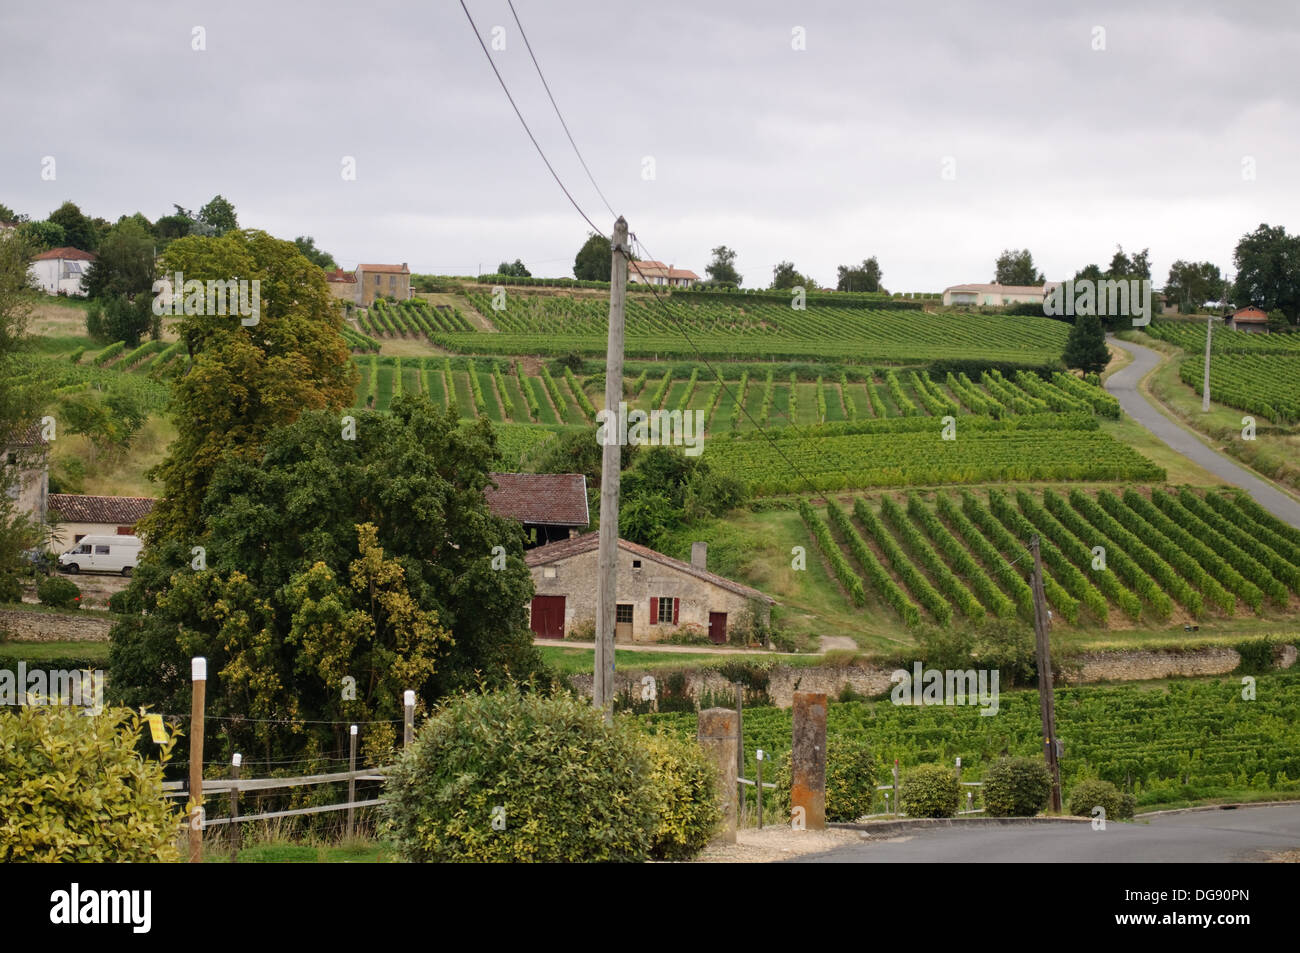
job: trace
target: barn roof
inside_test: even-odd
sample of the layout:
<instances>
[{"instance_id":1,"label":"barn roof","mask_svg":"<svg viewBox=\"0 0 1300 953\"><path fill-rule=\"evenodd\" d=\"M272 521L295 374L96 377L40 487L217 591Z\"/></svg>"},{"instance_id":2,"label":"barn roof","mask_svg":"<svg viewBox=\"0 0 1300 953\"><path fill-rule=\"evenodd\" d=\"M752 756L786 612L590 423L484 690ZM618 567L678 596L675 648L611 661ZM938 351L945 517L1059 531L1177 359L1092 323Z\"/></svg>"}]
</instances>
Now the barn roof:
<instances>
[{"instance_id":1,"label":"barn roof","mask_svg":"<svg viewBox=\"0 0 1300 953\"><path fill-rule=\"evenodd\" d=\"M76 523L100 523L122 525L132 525L151 512L156 501L152 498L100 496L93 496L73 494L48 494L48 508L56 512L62 521Z\"/></svg>"},{"instance_id":2,"label":"barn roof","mask_svg":"<svg viewBox=\"0 0 1300 953\"><path fill-rule=\"evenodd\" d=\"M585 479L581 474L492 473L491 477L497 488L489 486L485 491L489 508L494 515L518 520L525 524L584 527L590 524Z\"/></svg>"}]
</instances>

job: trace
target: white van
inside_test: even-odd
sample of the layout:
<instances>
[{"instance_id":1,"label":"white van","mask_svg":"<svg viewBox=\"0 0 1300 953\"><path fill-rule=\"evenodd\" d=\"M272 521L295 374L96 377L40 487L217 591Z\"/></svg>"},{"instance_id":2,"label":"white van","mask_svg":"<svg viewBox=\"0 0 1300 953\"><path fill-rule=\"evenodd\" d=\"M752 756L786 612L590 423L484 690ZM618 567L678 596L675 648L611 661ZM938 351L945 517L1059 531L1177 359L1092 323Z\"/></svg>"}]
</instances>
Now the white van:
<instances>
[{"instance_id":1,"label":"white van","mask_svg":"<svg viewBox=\"0 0 1300 953\"><path fill-rule=\"evenodd\" d=\"M128 577L137 564L142 544L138 537L131 535L115 536L85 536L71 549L61 555L58 560L60 569L73 574L83 571L104 572L116 572Z\"/></svg>"}]
</instances>

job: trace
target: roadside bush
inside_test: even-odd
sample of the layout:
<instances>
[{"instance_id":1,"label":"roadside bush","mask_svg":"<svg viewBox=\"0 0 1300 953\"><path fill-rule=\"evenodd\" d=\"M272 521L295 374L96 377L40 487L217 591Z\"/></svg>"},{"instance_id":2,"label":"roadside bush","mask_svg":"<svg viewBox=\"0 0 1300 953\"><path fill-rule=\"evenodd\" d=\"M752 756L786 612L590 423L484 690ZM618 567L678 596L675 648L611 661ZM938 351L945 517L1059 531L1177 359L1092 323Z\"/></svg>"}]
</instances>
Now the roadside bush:
<instances>
[{"instance_id":1,"label":"roadside bush","mask_svg":"<svg viewBox=\"0 0 1300 953\"><path fill-rule=\"evenodd\" d=\"M542 696L513 687L494 692L453 698L428 719L385 782L385 826L401 857L412 862L513 862L642 861L648 858L656 837L663 798L652 783L652 763L642 736L625 719L606 726L602 713L573 695Z\"/></svg>"},{"instance_id":2,"label":"roadside bush","mask_svg":"<svg viewBox=\"0 0 1300 953\"><path fill-rule=\"evenodd\" d=\"M1106 818L1114 820L1133 818L1136 806L1135 795L1120 792L1112 782L1095 779L1086 779L1078 782L1072 789L1068 801L1068 810L1071 815L1091 818L1093 809L1096 805L1104 808Z\"/></svg>"},{"instance_id":3,"label":"roadside bush","mask_svg":"<svg viewBox=\"0 0 1300 953\"><path fill-rule=\"evenodd\" d=\"M61 576L55 575L43 579L37 582L37 595L41 603L56 608L79 608L81 590L76 584Z\"/></svg>"},{"instance_id":4,"label":"roadside bush","mask_svg":"<svg viewBox=\"0 0 1300 953\"><path fill-rule=\"evenodd\" d=\"M31 861L71 863L174 862L179 859L175 842L180 815L162 793L163 769L177 737L174 733L161 748L150 744L146 750L159 752L158 760L142 759L137 750L143 734L143 718L127 709L106 709L99 717L87 718L82 708L23 706L0 715L0 792L0 863Z\"/></svg>"},{"instance_id":5,"label":"roadside bush","mask_svg":"<svg viewBox=\"0 0 1300 953\"><path fill-rule=\"evenodd\" d=\"M1045 762L1040 759L1019 757L1015 758L1003 757L993 763L984 776L983 797L986 814L996 817L1033 817L1045 808L1051 796L1051 778Z\"/></svg>"},{"instance_id":6,"label":"roadside bush","mask_svg":"<svg viewBox=\"0 0 1300 953\"><path fill-rule=\"evenodd\" d=\"M826 802L826 820L836 822L851 822L870 813L874 800L877 762L874 752L866 743L849 738L830 737L827 742L827 760L825 786ZM788 753L779 761L775 779L777 793L787 810L790 806L793 779L791 758Z\"/></svg>"},{"instance_id":7,"label":"roadside bush","mask_svg":"<svg viewBox=\"0 0 1300 953\"><path fill-rule=\"evenodd\" d=\"M651 784L659 802L656 810L657 822L651 846L651 856L665 860L687 860L698 854L712 837L722 818L718 802L716 773L697 744L668 735L651 735L644 738L651 765Z\"/></svg>"},{"instance_id":8,"label":"roadside bush","mask_svg":"<svg viewBox=\"0 0 1300 953\"><path fill-rule=\"evenodd\" d=\"M910 817L952 817L957 813L960 796L960 787L955 771L938 765L920 765L905 773L900 781L899 798L903 813Z\"/></svg>"}]
</instances>

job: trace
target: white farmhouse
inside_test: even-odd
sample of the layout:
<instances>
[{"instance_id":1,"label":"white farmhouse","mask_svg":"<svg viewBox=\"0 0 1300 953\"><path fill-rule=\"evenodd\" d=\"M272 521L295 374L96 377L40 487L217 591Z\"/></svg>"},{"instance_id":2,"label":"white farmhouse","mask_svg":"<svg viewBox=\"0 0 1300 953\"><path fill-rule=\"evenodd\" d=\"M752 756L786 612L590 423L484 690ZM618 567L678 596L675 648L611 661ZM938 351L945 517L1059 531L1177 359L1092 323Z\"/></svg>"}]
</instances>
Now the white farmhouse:
<instances>
[{"instance_id":1,"label":"white farmhouse","mask_svg":"<svg viewBox=\"0 0 1300 953\"><path fill-rule=\"evenodd\" d=\"M70 295L82 295L82 278L96 258L94 254L71 247L61 247L43 253L34 258L28 271L42 290L51 295L63 294Z\"/></svg>"},{"instance_id":2,"label":"white farmhouse","mask_svg":"<svg viewBox=\"0 0 1300 953\"><path fill-rule=\"evenodd\" d=\"M944 306L961 305L983 307L1001 307L1014 304L1042 304L1046 296L1059 282L1049 282L1043 285L1025 286L1003 285L995 283L983 284L965 284L948 287L943 294L943 302Z\"/></svg>"}]
</instances>

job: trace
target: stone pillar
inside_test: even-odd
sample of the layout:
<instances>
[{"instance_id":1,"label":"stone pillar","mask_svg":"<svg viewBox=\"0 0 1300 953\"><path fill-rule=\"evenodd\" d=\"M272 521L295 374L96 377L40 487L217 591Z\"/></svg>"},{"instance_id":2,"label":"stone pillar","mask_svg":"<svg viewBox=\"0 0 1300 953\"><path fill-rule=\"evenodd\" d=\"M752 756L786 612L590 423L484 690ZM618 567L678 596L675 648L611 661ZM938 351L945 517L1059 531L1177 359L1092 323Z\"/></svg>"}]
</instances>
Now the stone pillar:
<instances>
[{"instance_id":1,"label":"stone pillar","mask_svg":"<svg viewBox=\"0 0 1300 953\"><path fill-rule=\"evenodd\" d=\"M738 809L737 750L738 728L738 717L735 711L719 708L700 711L698 717L698 741L708 760L714 765L718 780L718 790L723 816L720 832L714 841L734 844L736 840Z\"/></svg>"},{"instance_id":2,"label":"stone pillar","mask_svg":"<svg viewBox=\"0 0 1300 953\"><path fill-rule=\"evenodd\" d=\"M803 807L805 828L809 830L825 829L826 724L827 710L827 697L825 693L795 692L793 698L792 729L792 785L791 800L792 808Z\"/></svg>"}]
</instances>

